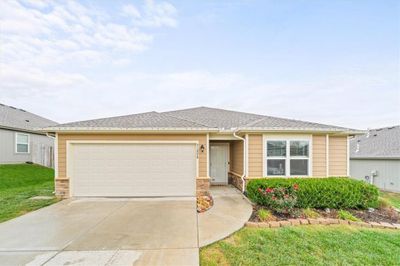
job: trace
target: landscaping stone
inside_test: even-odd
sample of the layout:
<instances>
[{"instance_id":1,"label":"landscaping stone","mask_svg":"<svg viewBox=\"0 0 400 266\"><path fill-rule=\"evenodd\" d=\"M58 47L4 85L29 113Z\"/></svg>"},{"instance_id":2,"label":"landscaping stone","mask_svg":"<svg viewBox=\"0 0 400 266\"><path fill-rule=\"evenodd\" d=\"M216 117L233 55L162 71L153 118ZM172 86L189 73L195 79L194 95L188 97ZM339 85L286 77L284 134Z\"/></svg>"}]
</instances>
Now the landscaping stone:
<instances>
[{"instance_id":1,"label":"landscaping stone","mask_svg":"<svg viewBox=\"0 0 400 266\"><path fill-rule=\"evenodd\" d=\"M269 228L270 226L268 222L261 222L257 224L259 225L257 226L264 228Z\"/></svg>"},{"instance_id":2,"label":"landscaping stone","mask_svg":"<svg viewBox=\"0 0 400 266\"><path fill-rule=\"evenodd\" d=\"M400 229L400 224L392 224L395 228L396 226L396 229Z\"/></svg>"},{"instance_id":3,"label":"landscaping stone","mask_svg":"<svg viewBox=\"0 0 400 266\"><path fill-rule=\"evenodd\" d=\"M291 225L295 226L300 225L300 220L298 219L290 219L288 220L291 224Z\"/></svg>"},{"instance_id":4,"label":"landscaping stone","mask_svg":"<svg viewBox=\"0 0 400 266\"><path fill-rule=\"evenodd\" d=\"M259 227L259 223L253 222L246 222L246 224L244 224L248 227Z\"/></svg>"},{"instance_id":5,"label":"landscaping stone","mask_svg":"<svg viewBox=\"0 0 400 266\"><path fill-rule=\"evenodd\" d=\"M370 222L369 224L374 228L385 228L385 226L379 223L375 222Z\"/></svg>"},{"instance_id":6,"label":"landscaping stone","mask_svg":"<svg viewBox=\"0 0 400 266\"><path fill-rule=\"evenodd\" d=\"M316 219L308 219L309 224L319 224L319 221Z\"/></svg>"},{"instance_id":7,"label":"landscaping stone","mask_svg":"<svg viewBox=\"0 0 400 266\"><path fill-rule=\"evenodd\" d=\"M381 226L382 224L385 228L396 229L396 227L389 223L385 222L381 222Z\"/></svg>"},{"instance_id":8,"label":"landscaping stone","mask_svg":"<svg viewBox=\"0 0 400 266\"><path fill-rule=\"evenodd\" d=\"M270 227L272 228L276 228L280 227L280 223L275 221L271 221L273 222L269 222Z\"/></svg>"},{"instance_id":9,"label":"landscaping stone","mask_svg":"<svg viewBox=\"0 0 400 266\"><path fill-rule=\"evenodd\" d=\"M308 225L309 223L310 222L306 219L297 219L299 220L301 225Z\"/></svg>"},{"instance_id":10,"label":"landscaping stone","mask_svg":"<svg viewBox=\"0 0 400 266\"><path fill-rule=\"evenodd\" d=\"M291 222L287 221L281 221L279 222L281 227L286 227L291 225Z\"/></svg>"},{"instance_id":11,"label":"landscaping stone","mask_svg":"<svg viewBox=\"0 0 400 266\"><path fill-rule=\"evenodd\" d=\"M323 218L317 218L317 220L319 224L328 225L329 223L329 221L327 219Z\"/></svg>"}]
</instances>

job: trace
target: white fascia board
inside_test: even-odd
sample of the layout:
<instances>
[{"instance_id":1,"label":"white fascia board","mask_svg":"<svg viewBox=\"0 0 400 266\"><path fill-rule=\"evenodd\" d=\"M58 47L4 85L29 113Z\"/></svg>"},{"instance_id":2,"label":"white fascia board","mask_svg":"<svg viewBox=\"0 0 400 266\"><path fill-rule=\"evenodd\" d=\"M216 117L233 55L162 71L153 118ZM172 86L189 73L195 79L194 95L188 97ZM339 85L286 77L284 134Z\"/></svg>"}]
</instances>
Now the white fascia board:
<instances>
[{"instance_id":1,"label":"white fascia board","mask_svg":"<svg viewBox=\"0 0 400 266\"><path fill-rule=\"evenodd\" d=\"M44 128L39 131L46 132L71 133L122 133L126 132L131 133L186 133L191 133L218 132L218 129L193 128L108 128L104 127L100 128L78 127L50 127L48 128Z\"/></svg>"},{"instance_id":2,"label":"white fascia board","mask_svg":"<svg viewBox=\"0 0 400 266\"><path fill-rule=\"evenodd\" d=\"M365 131L355 130L351 130L329 129L324 129L302 128L295 128L295 129L280 127L276 127L274 128L243 128L239 130L239 132L254 133L285 133L325 133L341 135L360 135L365 134Z\"/></svg>"}]
</instances>

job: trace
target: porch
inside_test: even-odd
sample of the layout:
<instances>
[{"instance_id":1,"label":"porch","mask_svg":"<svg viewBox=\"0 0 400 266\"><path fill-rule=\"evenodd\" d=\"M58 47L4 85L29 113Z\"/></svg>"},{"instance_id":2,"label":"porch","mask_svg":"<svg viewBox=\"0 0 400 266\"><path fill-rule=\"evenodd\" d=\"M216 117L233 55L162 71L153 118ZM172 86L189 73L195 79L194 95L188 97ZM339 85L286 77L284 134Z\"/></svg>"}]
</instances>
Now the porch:
<instances>
[{"instance_id":1,"label":"porch","mask_svg":"<svg viewBox=\"0 0 400 266\"><path fill-rule=\"evenodd\" d=\"M209 139L209 164L210 186L225 186L229 184L234 186L241 191L242 189L242 179L244 167L244 151L243 140L238 139L232 136L226 136L225 139Z\"/></svg>"}]
</instances>

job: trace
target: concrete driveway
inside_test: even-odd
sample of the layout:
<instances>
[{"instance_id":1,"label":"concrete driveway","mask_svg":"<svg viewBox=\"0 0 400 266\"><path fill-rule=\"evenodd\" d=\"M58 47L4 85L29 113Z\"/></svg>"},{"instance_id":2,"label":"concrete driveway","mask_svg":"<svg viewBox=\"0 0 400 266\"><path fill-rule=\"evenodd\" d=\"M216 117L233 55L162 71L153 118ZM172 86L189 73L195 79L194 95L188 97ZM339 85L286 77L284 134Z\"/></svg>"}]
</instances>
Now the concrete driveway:
<instances>
[{"instance_id":1,"label":"concrete driveway","mask_svg":"<svg viewBox=\"0 0 400 266\"><path fill-rule=\"evenodd\" d=\"M199 245L196 206L195 198L167 198L163 199L85 199L67 200L0 224L0 265L133 265L199 265L199 258L198 249Z\"/></svg>"}]
</instances>

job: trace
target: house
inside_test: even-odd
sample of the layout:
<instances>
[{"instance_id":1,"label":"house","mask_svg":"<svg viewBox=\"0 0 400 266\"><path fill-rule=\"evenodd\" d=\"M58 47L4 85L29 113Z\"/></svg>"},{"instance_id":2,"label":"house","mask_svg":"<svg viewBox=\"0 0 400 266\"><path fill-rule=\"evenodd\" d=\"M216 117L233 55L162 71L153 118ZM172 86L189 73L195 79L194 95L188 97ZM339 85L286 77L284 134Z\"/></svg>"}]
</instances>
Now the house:
<instances>
[{"instance_id":1,"label":"house","mask_svg":"<svg viewBox=\"0 0 400 266\"><path fill-rule=\"evenodd\" d=\"M400 192L400 125L395 126L370 130L366 134L357 136L350 141L350 172L352 177L357 179L364 180L373 184L384 190L395 192Z\"/></svg>"},{"instance_id":2,"label":"house","mask_svg":"<svg viewBox=\"0 0 400 266\"><path fill-rule=\"evenodd\" d=\"M348 137L361 132L345 128L301 121L205 107L164 112L151 112L62 124L42 129L56 136L56 194L62 197L99 196L114 197L189 196L206 193L211 185L223 185L231 183L243 191L246 180L263 177L306 177L349 176Z\"/></svg>"},{"instance_id":3,"label":"house","mask_svg":"<svg viewBox=\"0 0 400 266\"><path fill-rule=\"evenodd\" d=\"M43 165L49 167L53 167L53 160L54 138L49 137L44 133L37 130L37 128L42 128L48 126L56 125L57 123L24 110L9 106L0 103L0 164L5 164L31 162Z\"/></svg>"}]
</instances>

